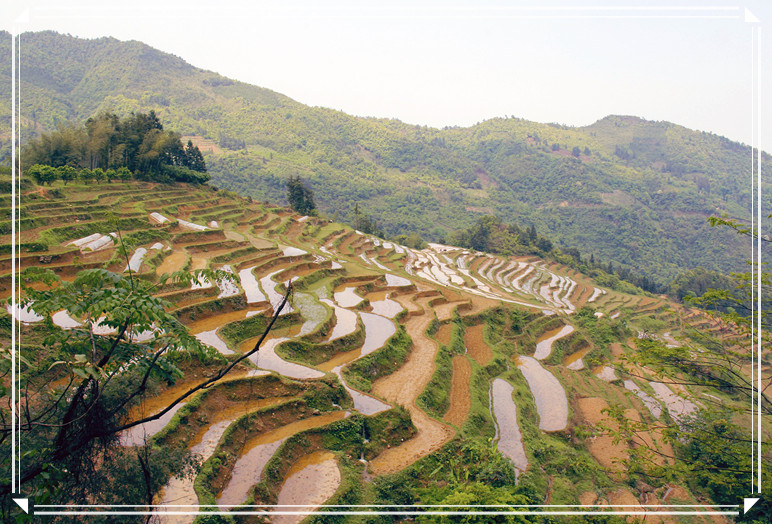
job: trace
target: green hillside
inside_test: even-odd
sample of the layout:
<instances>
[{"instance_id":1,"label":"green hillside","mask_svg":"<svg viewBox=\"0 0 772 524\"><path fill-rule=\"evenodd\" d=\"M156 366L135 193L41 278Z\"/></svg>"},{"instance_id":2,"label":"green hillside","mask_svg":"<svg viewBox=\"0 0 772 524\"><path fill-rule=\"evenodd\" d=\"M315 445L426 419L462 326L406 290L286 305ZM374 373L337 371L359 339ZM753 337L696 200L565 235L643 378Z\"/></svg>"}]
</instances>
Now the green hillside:
<instances>
[{"instance_id":1,"label":"green hillside","mask_svg":"<svg viewBox=\"0 0 772 524\"><path fill-rule=\"evenodd\" d=\"M295 471L306 475L290 504L329 505L343 515L317 515L315 521L386 523L408 518L427 523L455 517L421 514L430 505L494 505L496 511L520 511L513 505L530 505L535 512L583 506L603 522L621 523L625 517L601 514L615 507L648 512L646 521L663 517L691 523L713 522L701 504L736 505L747 492L747 406L754 392L744 387L752 360L747 337L736 327L656 296L618 292L563 264L533 256L499 256L435 244L419 250L360 233L345 225L201 185L75 179L40 185L25 181L20 199L21 232L15 240L5 227L0 235L0 299L11 297L12 241L19 241L24 297L32 300L23 311L0 312L0 372L7 377L0 392L0 416L9 421L11 328L18 329L15 348L21 356L22 490L36 513L60 504L122 504L120 522L147 522L143 504L152 499L159 522L181 522L162 508L221 512L196 518L196 522L265 522L260 515L238 514L240 504L285 505ZM10 495L10 440L6 423L0 441L0 513L7 523L20 512ZM554 523L554 515L482 515L478 522ZM289 287L288 305L256 352L256 344ZM193 392L163 416L172 401L234 364L227 376ZM391 516L344 514L352 506L414 513ZM210 270L205 281L166 278L180 270ZM752 515L762 523L768 505ZM12 199L5 193L0 200L9 211ZM768 442L768 417L761 428ZM586 522L584 515L565 522Z\"/></svg>"},{"instance_id":2,"label":"green hillside","mask_svg":"<svg viewBox=\"0 0 772 524\"><path fill-rule=\"evenodd\" d=\"M536 123L513 118L493 119L468 128L437 129L409 125L393 120L354 117L329 109L305 106L279 94L190 66L180 59L137 42L123 42L110 38L86 40L44 32L23 34L22 105L24 137L33 137L67 121L80 122L104 110L123 115L133 112L155 110L163 124L185 135L205 137L220 147L205 158L214 184L260 200L283 202L287 177L299 175L313 190L322 213L351 222L355 204L375 219L387 236L417 232L427 240L441 241L454 231L471 226L481 215L496 214L505 222L536 226L538 231L561 245L649 276L664 285L684 270L698 266L725 272L743 270L750 247L735 235L709 228L706 218L717 213L744 219L750 214L750 148L725 139L663 122L650 122L633 117L611 116L583 129ZM0 64L0 77L9 78L9 63ZM3 135L0 154L8 154L8 137ZM5 46L10 47L10 34L0 34ZM8 107L0 115L8 120ZM766 183L761 194L770 195ZM0 87L10 92L9 82Z\"/></svg>"}]
</instances>

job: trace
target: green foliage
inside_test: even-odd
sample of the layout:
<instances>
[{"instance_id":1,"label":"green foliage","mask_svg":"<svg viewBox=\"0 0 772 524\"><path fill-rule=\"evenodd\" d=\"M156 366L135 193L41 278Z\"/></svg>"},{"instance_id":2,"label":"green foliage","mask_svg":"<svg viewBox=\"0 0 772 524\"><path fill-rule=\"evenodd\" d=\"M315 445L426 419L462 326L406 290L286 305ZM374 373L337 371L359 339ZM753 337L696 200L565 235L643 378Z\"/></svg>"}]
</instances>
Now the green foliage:
<instances>
[{"instance_id":1,"label":"green foliage","mask_svg":"<svg viewBox=\"0 0 772 524\"><path fill-rule=\"evenodd\" d=\"M287 182L287 199L292 209L297 212L303 215L310 215L314 213L316 207L313 196L313 192L303 184L299 176L295 177L291 176Z\"/></svg>"},{"instance_id":2,"label":"green foliage","mask_svg":"<svg viewBox=\"0 0 772 524\"><path fill-rule=\"evenodd\" d=\"M534 521L530 518L516 514L517 510L514 506L528 504L528 500L525 496L513 494L510 489L493 487L481 482L474 482L467 484L463 484L454 489L437 503L448 506L457 506L446 510L456 512L468 512L470 515L436 515L421 517L417 520L424 523L435 522L444 524L455 523L529 523ZM480 514L479 511L502 512L511 511L512 514L501 515L489 514ZM480 506L494 506L491 508L474 508Z\"/></svg>"},{"instance_id":3,"label":"green foliage","mask_svg":"<svg viewBox=\"0 0 772 524\"><path fill-rule=\"evenodd\" d=\"M353 362L344 368L343 372L347 382L351 387L365 392L369 392L374 381L395 371L404 363L412 346L412 341L404 328L400 325L395 333L383 347Z\"/></svg>"},{"instance_id":4,"label":"green foliage","mask_svg":"<svg viewBox=\"0 0 772 524\"><path fill-rule=\"evenodd\" d=\"M588 335L596 347L601 348L608 348L611 343L623 340L628 337L631 333L623 322L611 319L605 315L599 318L595 315L595 310L591 307L587 306L583 306L576 312L571 321L576 327Z\"/></svg>"},{"instance_id":5,"label":"green foliage","mask_svg":"<svg viewBox=\"0 0 772 524\"><path fill-rule=\"evenodd\" d=\"M25 35L26 63L41 74L28 78L36 87L25 92L33 123L21 131L29 137L40 127L48 131L41 139L41 150L56 155L55 166L88 159L84 166L107 168L111 158L140 151L133 141L124 152L110 145L116 119L97 116L108 108L123 119L157 109L157 120L185 134L209 136L227 148L223 154L206 157L214 184L260 200L284 201L287 178L301 176L313 187L321 213L349 218L358 202L387 237L416 234L427 240L440 241L455 231L471 228L480 216L495 213L517 222L523 216L558 248L580 248L634 275L642 275L658 286L665 285L685 270L700 266L725 273L741 270L748 243L708 227L703 217L717 212L746 217L750 199L749 148L713 135L696 132L665 122L652 122L633 117L609 116L583 129L541 124L514 118L494 118L468 128L433 129L384 119L356 118L328 109L306 107L272 91L236 82L196 68L138 42L120 42L110 39L83 40L46 32ZM154 151L165 154L165 132L155 132L142 151L143 161L152 165ZM91 119L89 128L64 128L62 122ZM762 180L762 207L770 206L768 183ZM92 142L95 147L65 147ZM8 64L0 64L9 78Z\"/></svg>"},{"instance_id":6,"label":"green foliage","mask_svg":"<svg viewBox=\"0 0 772 524\"><path fill-rule=\"evenodd\" d=\"M28 492L40 492L35 501L89 502L107 486L129 484L132 488L107 490L116 502L128 500L120 497L142 494L142 500L166 482L172 471L181 472L190 466L187 450L138 450L144 457L132 457L133 452L116 449L115 434L123 428L128 409L134 400L145 391L150 379L173 381L182 374L173 363L180 355L197 356L205 360L214 354L212 349L203 345L167 310L171 304L152 295L155 284L100 269L83 270L71 281L63 281L50 270L32 267L22 273L22 303L45 318L30 340L33 346L17 347L22 354L22 363L25 380L40 381L45 386L30 397L22 387L20 401L25 408L20 421L28 452L20 475ZM81 321L82 327L64 330L53 325L48 315L61 310ZM143 343L132 342L129 333L154 332L150 339ZM51 382L58 375L73 377L70 383L52 390ZM10 456L7 426L0 440L4 458ZM176 273L173 280L189 285L195 275ZM0 482L0 497L10 492L9 478ZM95 333L92 327L97 325L114 330L108 334ZM201 274L212 280L219 275L206 270ZM136 461L147 460L140 476ZM67 472L66 476L51 477L50 471ZM169 277L163 276L160 285ZM6 409L2 416L9 417Z\"/></svg>"},{"instance_id":7,"label":"green foliage","mask_svg":"<svg viewBox=\"0 0 772 524\"><path fill-rule=\"evenodd\" d=\"M674 297L680 300L684 300L686 296L695 297L703 296L710 289L727 291L736 287L736 283L724 275L715 271L711 271L698 267L680 274L677 278L672 281L669 286L669 294Z\"/></svg>"},{"instance_id":8,"label":"green foliage","mask_svg":"<svg viewBox=\"0 0 772 524\"><path fill-rule=\"evenodd\" d=\"M125 180L127 173L121 167L135 172L140 179L194 183L205 183L209 178L203 156L190 140L185 148L182 144L178 133L165 130L152 109L148 114L134 113L124 119L110 113L102 113L86 121L85 128L63 127L28 142L21 155L26 165L34 164L27 171L39 184L50 183L60 178L66 182L73 179L72 166L82 166L79 176L85 183L93 179L98 183L118 177Z\"/></svg>"}]
</instances>

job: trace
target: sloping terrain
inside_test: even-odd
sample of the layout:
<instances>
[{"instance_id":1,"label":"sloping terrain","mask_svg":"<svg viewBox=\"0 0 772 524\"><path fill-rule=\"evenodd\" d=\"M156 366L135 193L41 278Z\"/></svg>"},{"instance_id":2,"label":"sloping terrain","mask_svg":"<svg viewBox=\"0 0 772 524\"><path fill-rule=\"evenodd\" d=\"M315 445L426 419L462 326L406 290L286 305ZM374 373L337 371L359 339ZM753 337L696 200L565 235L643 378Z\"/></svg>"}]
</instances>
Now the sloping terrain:
<instances>
[{"instance_id":1,"label":"sloping terrain","mask_svg":"<svg viewBox=\"0 0 772 524\"><path fill-rule=\"evenodd\" d=\"M636 336L693 345L686 335L690 323L729 340L728 328L656 296L622 294L599 286L579 272L535 257L498 257L439 244L418 250L363 234L342 225L206 188L127 183L32 187L22 196L21 267L40 266L70 280L80 268L103 267L122 274L133 261L136 277L156 281L161 272L205 267L233 272L234 281L203 282L188 288L160 288L158 294L173 303L171 310L196 336L230 360L251 348L289 281L295 287L290 308L253 359L152 427L148 424L121 438L126 445L151 441L164 446L185 446L204 460L196 482L172 480L154 499L162 504L274 503L289 496L293 504L395 504L400 491L372 489L384 484L441 488L451 479L462 481L454 464L496 486L515 484L507 479L514 466L495 450L498 441L524 449L517 460L518 484L538 504L576 504L584 500L613 501L622 488L635 503L651 505L667 501L677 487L681 503L708 503L685 490L688 479L631 488L617 461L643 445L665 454L672 452L660 429L698 409L701 402L687 386L670 384L643 367L634 375L619 375L622 359L636 353ZM651 431L630 442L614 443L605 430L615 428L601 408L619 405L628 419L648 422ZM40 329L76 329L81 320L58 312L48 328L32 311L16 312L28 337ZM134 407L136 417L158 410L182 385L163 385ZM0 287L4 298L10 296L10 234L0 238L6 253L0 260ZM117 228L123 237L141 239L129 263L118 255L110 238ZM492 384L496 378L510 384L511 402L494 402ZM53 372L35 378L59 391L68 381ZM459 459L473 445L496 460ZM187 381L206 373L206 366L186 362ZM321 488L305 500L296 483ZM496 412L514 403L517 413L513 419ZM714 390L715 397L731 402L729 394ZM284 486L302 495L281 495Z\"/></svg>"},{"instance_id":2,"label":"sloping terrain","mask_svg":"<svg viewBox=\"0 0 772 524\"><path fill-rule=\"evenodd\" d=\"M698 266L725 272L743 270L750 248L738 235L708 227L706 218L714 213L747 220L750 207L750 147L666 122L649 122L635 117L611 116L583 129L506 118L493 119L468 128L437 129L407 125L395 120L353 117L337 111L304 105L279 94L204 71L139 42L123 42L110 38L84 40L49 32L22 34L22 134L26 141L67 122L81 122L105 110L121 115L154 109L164 125L190 137L217 145L218 153L208 154L206 160L215 185L261 201L284 202L286 178L299 175L313 189L322 212L352 223L355 204L390 236L418 233L426 240L442 242L453 231L468 227L483 214L498 214L504 222L531 225L563 247L576 248L583 254L645 275L664 286L682 271ZM9 140L3 135L0 145L0 159L9 154ZM0 63L0 79L10 78L9 62ZM10 97L10 82L0 82L0 92ZM10 48L10 34L0 33L3 48ZM765 181L761 193L767 208L769 189ZM6 107L0 107L0 118L10 119Z\"/></svg>"}]
</instances>

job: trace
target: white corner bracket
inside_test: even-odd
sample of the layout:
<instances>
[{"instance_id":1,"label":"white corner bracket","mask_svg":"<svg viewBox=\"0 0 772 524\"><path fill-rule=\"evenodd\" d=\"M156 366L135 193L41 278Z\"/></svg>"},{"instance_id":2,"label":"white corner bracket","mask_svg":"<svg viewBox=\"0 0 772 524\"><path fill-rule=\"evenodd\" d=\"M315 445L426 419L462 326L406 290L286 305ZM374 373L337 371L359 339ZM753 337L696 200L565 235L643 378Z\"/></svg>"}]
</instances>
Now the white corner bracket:
<instances>
[{"instance_id":1,"label":"white corner bracket","mask_svg":"<svg viewBox=\"0 0 772 524\"><path fill-rule=\"evenodd\" d=\"M748 23L760 23L760 20L747 8L745 8L744 22Z\"/></svg>"},{"instance_id":2,"label":"white corner bracket","mask_svg":"<svg viewBox=\"0 0 772 524\"><path fill-rule=\"evenodd\" d=\"M744 501L744 514L748 514L746 513L761 499L757 498L745 498Z\"/></svg>"},{"instance_id":3,"label":"white corner bracket","mask_svg":"<svg viewBox=\"0 0 772 524\"><path fill-rule=\"evenodd\" d=\"M21 498L17 499L13 499L25 513L29 514L29 500L25 498Z\"/></svg>"}]
</instances>

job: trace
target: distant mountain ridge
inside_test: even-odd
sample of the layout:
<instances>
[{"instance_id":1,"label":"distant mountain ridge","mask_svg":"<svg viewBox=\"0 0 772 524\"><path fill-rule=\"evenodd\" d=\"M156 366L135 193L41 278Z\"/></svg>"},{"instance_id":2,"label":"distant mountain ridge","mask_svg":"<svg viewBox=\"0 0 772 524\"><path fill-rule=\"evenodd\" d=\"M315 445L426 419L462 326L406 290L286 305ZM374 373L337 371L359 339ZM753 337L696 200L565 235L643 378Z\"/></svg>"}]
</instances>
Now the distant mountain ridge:
<instances>
[{"instance_id":1,"label":"distant mountain ridge","mask_svg":"<svg viewBox=\"0 0 772 524\"><path fill-rule=\"evenodd\" d=\"M632 116L610 116L580 129L499 117L467 128L436 129L384 119L354 117L335 110L305 106L283 95L193 67L181 59L136 41L122 42L110 37L88 40L47 32L22 34L21 92L23 137L33 136L70 121L79 123L103 110L124 114L155 109L165 126L214 141L224 152L206 157L213 184L262 200L284 202L286 177L297 174L311 186L322 212L348 220L356 203L389 235L418 232L428 240L442 241L453 230L469 226L483 214L496 214L504 221L534 226L557 243L646 274L663 284L685 269L697 266L724 271L741 271L750 255L749 244L733 233L710 228L705 219L713 213L725 214L741 219L750 216L750 148L715 135L697 132L666 122L651 122ZM0 91L10 98L10 63L0 64ZM8 134L0 136L0 156L9 152ZM0 118L10 121L10 107L1 106ZM2 32L0 42L9 50L10 34ZM765 183L762 194L770 194Z\"/></svg>"}]
</instances>

